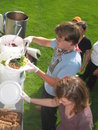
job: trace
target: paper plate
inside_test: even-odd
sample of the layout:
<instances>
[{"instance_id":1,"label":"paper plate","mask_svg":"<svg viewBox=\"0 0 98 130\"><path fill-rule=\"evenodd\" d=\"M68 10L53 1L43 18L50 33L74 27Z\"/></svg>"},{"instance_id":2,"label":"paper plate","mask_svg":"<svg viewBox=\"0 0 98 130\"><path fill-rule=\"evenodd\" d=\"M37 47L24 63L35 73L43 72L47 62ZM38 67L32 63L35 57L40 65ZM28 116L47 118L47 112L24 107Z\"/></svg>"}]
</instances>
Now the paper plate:
<instances>
[{"instance_id":1,"label":"paper plate","mask_svg":"<svg viewBox=\"0 0 98 130\"><path fill-rule=\"evenodd\" d=\"M9 58L5 63L6 67L10 70L17 72L20 72L25 71L33 68L29 65L30 62L27 58L27 64L25 66L21 67L18 69L13 68L8 65L10 61L11 60L16 58L20 58L18 57L11 57L13 58Z\"/></svg>"},{"instance_id":2,"label":"paper plate","mask_svg":"<svg viewBox=\"0 0 98 130\"><path fill-rule=\"evenodd\" d=\"M10 67L9 64L9 62L13 59L21 58L19 56L17 57L12 57L8 59L5 63L5 64L9 70L20 72L24 71L24 67L28 64L28 58L27 61L26 65L19 68L18 69Z\"/></svg>"},{"instance_id":3,"label":"paper plate","mask_svg":"<svg viewBox=\"0 0 98 130\"><path fill-rule=\"evenodd\" d=\"M16 82L10 81L6 81L2 83L1 82L0 89L0 101L4 104L6 105L15 104L19 101L21 97L20 96L22 91L21 86Z\"/></svg>"}]
</instances>

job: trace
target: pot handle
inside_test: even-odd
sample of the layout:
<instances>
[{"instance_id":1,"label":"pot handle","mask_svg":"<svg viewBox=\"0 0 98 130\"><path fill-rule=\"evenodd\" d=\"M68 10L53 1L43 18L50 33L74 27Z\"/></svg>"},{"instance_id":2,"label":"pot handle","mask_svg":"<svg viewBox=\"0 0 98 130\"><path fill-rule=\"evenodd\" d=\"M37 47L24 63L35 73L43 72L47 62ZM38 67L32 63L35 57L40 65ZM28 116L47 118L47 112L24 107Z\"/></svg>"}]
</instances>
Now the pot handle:
<instances>
[{"instance_id":1,"label":"pot handle","mask_svg":"<svg viewBox=\"0 0 98 130\"><path fill-rule=\"evenodd\" d=\"M16 35L19 36L20 33L22 29L22 26L20 24L17 24L17 23L15 24L15 33ZM18 31L17 31L17 26L19 28ZM16 31L17 31L17 32Z\"/></svg>"}]
</instances>

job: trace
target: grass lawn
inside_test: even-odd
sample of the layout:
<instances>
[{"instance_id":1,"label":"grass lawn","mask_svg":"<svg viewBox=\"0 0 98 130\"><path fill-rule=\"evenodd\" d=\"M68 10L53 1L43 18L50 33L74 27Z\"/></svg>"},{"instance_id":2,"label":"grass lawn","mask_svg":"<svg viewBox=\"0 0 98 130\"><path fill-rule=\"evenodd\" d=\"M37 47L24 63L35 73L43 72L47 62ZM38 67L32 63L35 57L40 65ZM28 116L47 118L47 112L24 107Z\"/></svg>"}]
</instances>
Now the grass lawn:
<instances>
[{"instance_id":1,"label":"grass lawn","mask_svg":"<svg viewBox=\"0 0 98 130\"><path fill-rule=\"evenodd\" d=\"M83 20L87 22L88 26L87 32L86 34L91 40L93 45L98 39L98 13L98 0L49 0L4 0L0 0L0 13L3 14L6 12L11 11L19 10L25 12L29 17L28 23L27 25L26 36L33 35L39 36L43 36L49 38L54 38L55 36L54 29L56 25L64 21L71 21L74 16L80 16ZM31 104L29 104L25 102L24 105L24 130L40 130L41 126L40 113L40 111L36 110L35 105ZM43 85L43 80L37 75L33 73L27 73L26 75L26 79L24 85L25 92L30 96L33 97L40 97L41 95L41 89ZM43 47L41 47L33 43L29 46L40 49L41 53L41 57L40 58L38 62L37 60L37 66L45 72L46 72L48 66L50 62L53 51L53 50ZM95 130L98 130L98 80L94 89L90 95L91 99L91 106L93 114Z\"/></svg>"}]
</instances>

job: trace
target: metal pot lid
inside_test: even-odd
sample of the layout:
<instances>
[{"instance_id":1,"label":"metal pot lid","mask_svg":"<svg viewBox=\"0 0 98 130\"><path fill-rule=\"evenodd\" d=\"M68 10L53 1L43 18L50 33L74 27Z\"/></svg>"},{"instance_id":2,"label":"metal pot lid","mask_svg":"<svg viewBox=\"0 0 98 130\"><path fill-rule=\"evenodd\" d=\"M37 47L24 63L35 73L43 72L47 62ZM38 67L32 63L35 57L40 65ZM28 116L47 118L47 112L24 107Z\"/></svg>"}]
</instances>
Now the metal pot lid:
<instances>
[{"instance_id":1,"label":"metal pot lid","mask_svg":"<svg viewBox=\"0 0 98 130\"><path fill-rule=\"evenodd\" d=\"M17 82L9 81L3 81L5 82L1 83L0 88L0 100L3 104L8 105L15 104L20 100L21 96L20 96L22 91L21 87Z\"/></svg>"}]
</instances>

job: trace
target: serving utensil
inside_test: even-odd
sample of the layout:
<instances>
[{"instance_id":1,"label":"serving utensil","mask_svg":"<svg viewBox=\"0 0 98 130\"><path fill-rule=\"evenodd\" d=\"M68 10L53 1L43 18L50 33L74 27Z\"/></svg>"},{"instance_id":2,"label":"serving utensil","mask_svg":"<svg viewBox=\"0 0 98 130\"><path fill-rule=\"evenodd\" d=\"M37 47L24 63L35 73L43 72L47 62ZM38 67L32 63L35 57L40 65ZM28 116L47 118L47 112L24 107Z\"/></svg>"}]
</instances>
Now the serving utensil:
<instances>
[{"instance_id":1,"label":"serving utensil","mask_svg":"<svg viewBox=\"0 0 98 130\"><path fill-rule=\"evenodd\" d=\"M19 35L22 29L22 26L21 25L17 25L21 27L20 28L15 36L11 41L9 44L9 46L13 46L12 45L15 41L15 40Z\"/></svg>"}]
</instances>

